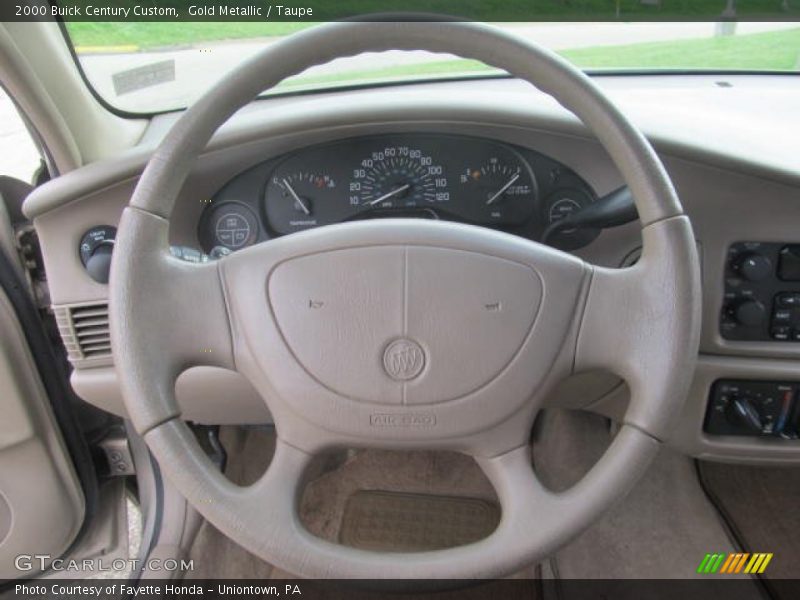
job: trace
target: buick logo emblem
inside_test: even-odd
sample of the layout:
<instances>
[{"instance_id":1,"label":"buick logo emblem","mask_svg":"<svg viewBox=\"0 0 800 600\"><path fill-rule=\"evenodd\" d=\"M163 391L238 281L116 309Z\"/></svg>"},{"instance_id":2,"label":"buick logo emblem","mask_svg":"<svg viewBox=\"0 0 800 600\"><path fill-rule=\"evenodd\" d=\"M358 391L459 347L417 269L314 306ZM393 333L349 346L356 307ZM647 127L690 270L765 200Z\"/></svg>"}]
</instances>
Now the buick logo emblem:
<instances>
[{"instance_id":1,"label":"buick logo emblem","mask_svg":"<svg viewBox=\"0 0 800 600\"><path fill-rule=\"evenodd\" d=\"M389 344L384 351L383 361L384 367L388 375L393 379L403 381L412 379L419 375L423 369L425 364L425 355L421 346L417 343L408 339L398 339Z\"/></svg>"}]
</instances>

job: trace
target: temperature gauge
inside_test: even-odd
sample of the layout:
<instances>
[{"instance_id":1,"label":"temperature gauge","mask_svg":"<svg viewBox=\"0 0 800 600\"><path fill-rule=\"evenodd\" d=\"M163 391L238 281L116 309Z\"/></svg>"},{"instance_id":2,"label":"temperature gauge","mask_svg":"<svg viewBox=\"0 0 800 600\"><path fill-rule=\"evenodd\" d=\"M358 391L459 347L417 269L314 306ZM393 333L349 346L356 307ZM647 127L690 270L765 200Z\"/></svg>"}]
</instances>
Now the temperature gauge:
<instances>
[{"instance_id":1,"label":"temperature gauge","mask_svg":"<svg viewBox=\"0 0 800 600\"><path fill-rule=\"evenodd\" d=\"M270 179L265 192L266 210L270 225L278 233L289 233L319 225L318 213L321 205L330 204L330 199L336 192L337 187L336 180L331 176L308 171L295 171L287 172L277 169Z\"/></svg>"}]
</instances>

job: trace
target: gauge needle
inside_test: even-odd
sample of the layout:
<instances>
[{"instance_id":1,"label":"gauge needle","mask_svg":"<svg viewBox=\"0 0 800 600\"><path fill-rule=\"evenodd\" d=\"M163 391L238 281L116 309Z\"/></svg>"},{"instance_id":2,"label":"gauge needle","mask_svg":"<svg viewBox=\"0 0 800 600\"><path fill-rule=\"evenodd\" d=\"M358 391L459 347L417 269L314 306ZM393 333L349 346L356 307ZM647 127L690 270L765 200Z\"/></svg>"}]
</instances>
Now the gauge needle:
<instances>
[{"instance_id":1,"label":"gauge needle","mask_svg":"<svg viewBox=\"0 0 800 600\"><path fill-rule=\"evenodd\" d=\"M411 187L411 184L404 184L396 189L389 192L381 196L376 199L367 202L368 205L373 206L381 202L399 194L407 190Z\"/></svg>"},{"instance_id":2,"label":"gauge needle","mask_svg":"<svg viewBox=\"0 0 800 600\"><path fill-rule=\"evenodd\" d=\"M516 173L499 191L497 191L494 195L490 197L486 203L486 205L491 205L497 199L520 177L520 173Z\"/></svg>"},{"instance_id":3,"label":"gauge needle","mask_svg":"<svg viewBox=\"0 0 800 600\"><path fill-rule=\"evenodd\" d=\"M306 204L295 191L286 178L285 177L282 181L285 187L289 192L304 213L308 216L310 216L311 212L309 208Z\"/></svg>"}]
</instances>

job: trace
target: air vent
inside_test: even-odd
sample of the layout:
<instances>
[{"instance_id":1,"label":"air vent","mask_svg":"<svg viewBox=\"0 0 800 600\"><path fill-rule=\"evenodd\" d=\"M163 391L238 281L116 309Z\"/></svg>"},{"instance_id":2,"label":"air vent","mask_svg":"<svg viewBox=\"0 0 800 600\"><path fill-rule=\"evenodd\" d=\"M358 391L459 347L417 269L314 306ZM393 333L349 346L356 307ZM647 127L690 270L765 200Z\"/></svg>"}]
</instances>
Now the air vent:
<instances>
[{"instance_id":1,"label":"air vent","mask_svg":"<svg viewBox=\"0 0 800 600\"><path fill-rule=\"evenodd\" d=\"M70 361L77 367L88 366L98 366L102 364L111 364L111 349L108 314L108 305L104 303L73 305L54 307L57 324Z\"/></svg>"}]
</instances>

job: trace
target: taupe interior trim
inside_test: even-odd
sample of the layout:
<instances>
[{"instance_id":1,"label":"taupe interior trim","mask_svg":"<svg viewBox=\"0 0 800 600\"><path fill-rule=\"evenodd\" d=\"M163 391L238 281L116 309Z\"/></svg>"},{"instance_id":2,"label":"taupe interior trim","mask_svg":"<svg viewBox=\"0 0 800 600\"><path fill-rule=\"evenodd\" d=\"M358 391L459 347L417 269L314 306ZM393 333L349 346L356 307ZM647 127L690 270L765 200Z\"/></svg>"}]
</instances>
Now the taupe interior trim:
<instances>
[{"instance_id":1,"label":"taupe interior trim","mask_svg":"<svg viewBox=\"0 0 800 600\"><path fill-rule=\"evenodd\" d=\"M59 172L66 173L75 169L81 164L80 152L72 137L68 127L56 104L48 93L24 54L20 49L4 24L0 29L0 80L41 136Z\"/></svg>"},{"instance_id":2,"label":"taupe interior trim","mask_svg":"<svg viewBox=\"0 0 800 600\"><path fill-rule=\"evenodd\" d=\"M14 568L14 557L23 554L48 554L59 557L73 541L83 523L84 513L84 497L68 451L62 439L15 312L6 295L0 291L0 401L3 417L0 421L0 579L17 578L22 573Z\"/></svg>"},{"instance_id":3,"label":"taupe interior trim","mask_svg":"<svg viewBox=\"0 0 800 600\"><path fill-rule=\"evenodd\" d=\"M9 61L5 75L0 71L15 98L21 105L42 136L61 173L66 173L78 167L115 154L131 147L141 138L146 126L146 119L125 119L110 112L100 105L82 80L57 22L52 21L39 23L11 22L2 24L0 42L4 46L0 56Z\"/></svg>"}]
</instances>

